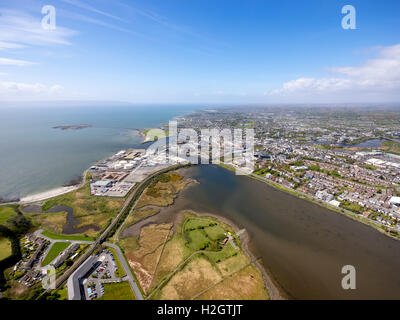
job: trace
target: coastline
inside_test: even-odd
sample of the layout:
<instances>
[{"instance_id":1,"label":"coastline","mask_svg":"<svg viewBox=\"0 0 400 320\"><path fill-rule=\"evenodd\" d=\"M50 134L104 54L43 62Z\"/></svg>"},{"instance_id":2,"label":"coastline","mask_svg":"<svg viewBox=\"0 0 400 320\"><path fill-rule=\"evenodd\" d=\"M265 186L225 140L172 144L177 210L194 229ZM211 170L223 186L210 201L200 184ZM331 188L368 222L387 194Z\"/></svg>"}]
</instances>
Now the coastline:
<instances>
[{"instance_id":1,"label":"coastline","mask_svg":"<svg viewBox=\"0 0 400 320\"><path fill-rule=\"evenodd\" d=\"M246 229L241 229L232 220L221 215L208 212L201 212L190 209L187 209L176 211L172 209L177 199L185 196L180 191L177 196L169 206L165 207L154 206L161 210L157 213L138 221L132 225L128 226L120 232L120 236L124 235L124 230L130 229L129 234L123 237L137 236L139 234L142 227L151 224L167 223L172 222L174 232L176 232L176 226L178 226L182 220L185 212L193 214L197 216L211 217L216 219L227 225L236 233L241 232L239 237L242 250L250 259L253 265L261 274L267 292L269 296L270 300L287 300L291 298L280 285L273 275L271 274L259 260L252 251L249 245L251 239ZM196 184L201 183L196 180L194 180L185 187L185 190ZM177 169L178 173L182 175L182 169Z\"/></svg>"},{"instance_id":2,"label":"coastline","mask_svg":"<svg viewBox=\"0 0 400 320\"><path fill-rule=\"evenodd\" d=\"M284 291L274 280L274 278L258 260L253 253L249 247L250 237L247 230L243 229L246 231L239 236L242 249L252 262L252 263L260 272L263 278L266 289L269 296L270 300L287 300L289 299L287 295ZM236 233L241 230L233 221L223 216L217 214L209 213L202 213L192 210L183 210L176 214L176 219L181 219L184 212L188 212L201 217L212 217L222 222L227 225Z\"/></svg>"},{"instance_id":3,"label":"coastline","mask_svg":"<svg viewBox=\"0 0 400 320\"><path fill-rule=\"evenodd\" d=\"M56 188L46 191L30 195L27 196L20 199L19 204L25 204L47 200L52 198L58 196L65 194L78 189L80 187L78 186L71 186L67 187L60 187Z\"/></svg>"},{"instance_id":4,"label":"coastline","mask_svg":"<svg viewBox=\"0 0 400 320\"><path fill-rule=\"evenodd\" d=\"M29 195L26 196L20 199L17 203L21 205L48 200L55 197L74 191L80 188L85 185L87 181L86 178L87 173L89 169L86 169L82 174L82 179L80 183L75 185L67 186L63 186L55 188L45 191Z\"/></svg>"},{"instance_id":5,"label":"coastline","mask_svg":"<svg viewBox=\"0 0 400 320\"><path fill-rule=\"evenodd\" d=\"M400 237L397 237L382 229L376 224L367 220L363 216L359 216L354 213L342 208L333 207L327 203L321 202L303 193L299 193L298 191L290 189L277 183L268 180L258 176L257 177L254 173L246 175L248 178L256 180L267 184L275 189L285 192L300 199L302 199L313 203L321 207L323 207L354 221L361 223L377 231L386 236L395 240L400 241ZM219 163L218 165L227 170L234 171L237 169L233 167L224 163Z\"/></svg>"}]
</instances>

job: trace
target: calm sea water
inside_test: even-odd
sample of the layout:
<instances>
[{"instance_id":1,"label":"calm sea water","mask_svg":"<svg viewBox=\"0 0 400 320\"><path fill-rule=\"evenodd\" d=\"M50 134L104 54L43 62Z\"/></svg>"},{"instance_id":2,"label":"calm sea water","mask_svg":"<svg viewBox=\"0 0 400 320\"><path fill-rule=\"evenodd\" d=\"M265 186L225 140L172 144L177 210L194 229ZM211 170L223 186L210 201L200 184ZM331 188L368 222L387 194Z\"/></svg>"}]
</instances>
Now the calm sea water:
<instances>
[{"instance_id":1,"label":"calm sea water","mask_svg":"<svg viewBox=\"0 0 400 320\"><path fill-rule=\"evenodd\" d=\"M21 197L60 186L77 177L94 162L106 157L119 150L130 147L141 147L142 137L135 131L127 128L145 128L158 127L176 116L185 114L193 110L194 106L117 106L109 107L78 106L56 107L14 107L0 106L0 197L5 198ZM59 125L76 125L79 124L91 124L93 128L63 131L51 127Z\"/></svg>"}]
</instances>

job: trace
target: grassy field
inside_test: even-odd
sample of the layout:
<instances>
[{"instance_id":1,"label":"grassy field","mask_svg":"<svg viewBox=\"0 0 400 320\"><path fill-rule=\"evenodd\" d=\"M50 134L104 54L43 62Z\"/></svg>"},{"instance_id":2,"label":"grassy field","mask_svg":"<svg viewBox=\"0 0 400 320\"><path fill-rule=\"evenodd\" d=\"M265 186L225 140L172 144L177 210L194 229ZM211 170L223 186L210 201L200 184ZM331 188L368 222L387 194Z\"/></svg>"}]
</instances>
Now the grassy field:
<instances>
[{"instance_id":1,"label":"grassy field","mask_svg":"<svg viewBox=\"0 0 400 320\"><path fill-rule=\"evenodd\" d=\"M14 209L13 207L7 206L0 206L0 224L1 224L5 223L8 219L17 214Z\"/></svg>"},{"instance_id":2,"label":"grassy field","mask_svg":"<svg viewBox=\"0 0 400 320\"><path fill-rule=\"evenodd\" d=\"M165 207L173 204L174 200L181 191L190 183L194 181L193 179L185 179L175 171L166 173L160 175L154 179L141 195L136 205L134 210L131 211L125 221L121 231L132 225L144 219L157 214L161 211L159 207Z\"/></svg>"},{"instance_id":3,"label":"grassy field","mask_svg":"<svg viewBox=\"0 0 400 320\"><path fill-rule=\"evenodd\" d=\"M194 180L190 179L185 179L181 176L175 172L160 175L156 181L155 181L148 187L146 189L140 198L136 206L137 209L150 205L165 207L171 205L178 194L181 191L190 183Z\"/></svg>"},{"instance_id":4,"label":"grassy field","mask_svg":"<svg viewBox=\"0 0 400 320\"><path fill-rule=\"evenodd\" d=\"M104 295L96 300L135 300L135 297L128 282L122 282L118 283L105 283L104 286Z\"/></svg>"},{"instance_id":5,"label":"grassy field","mask_svg":"<svg viewBox=\"0 0 400 320\"><path fill-rule=\"evenodd\" d=\"M170 275L172 271L179 267L180 264L191 255L192 251L185 246L185 241L181 234L175 234L166 244L157 269L153 279L153 287L160 283L164 279Z\"/></svg>"},{"instance_id":6,"label":"grassy field","mask_svg":"<svg viewBox=\"0 0 400 320\"><path fill-rule=\"evenodd\" d=\"M392 141L384 141L381 146L381 150L382 149L386 152L400 155L400 142Z\"/></svg>"},{"instance_id":7,"label":"grassy field","mask_svg":"<svg viewBox=\"0 0 400 320\"><path fill-rule=\"evenodd\" d=\"M52 246L42 263L42 266L46 266L47 265L52 261L63 251L71 244L67 242L57 242L52 245Z\"/></svg>"},{"instance_id":8,"label":"grassy field","mask_svg":"<svg viewBox=\"0 0 400 320\"><path fill-rule=\"evenodd\" d=\"M145 207L147 208L136 209L131 212L127 218L125 222L125 227L128 227L134 224L139 221L156 214L160 212L160 209L151 207Z\"/></svg>"},{"instance_id":9,"label":"grassy field","mask_svg":"<svg viewBox=\"0 0 400 320\"><path fill-rule=\"evenodd\" d=\"M7 257L11 255L12 251L11 245L10 241L6 238L2 237L0 237L0 261Z\"/></svg>"},{"instance_id":10,"label":"grassy field","mask_svg":"<svg viewBox=\"0 0 400 320\"><path fill-rule=\"evenodd\" d=\"M181 270L174 275L171 279L162 289L159 293L158 299L165 300L187 300L192 298L197 294L205 290L212 285L222 280L222 276L214 266L206 259L197 255Z\"/></svg>"},{"instance_id":11,"label":"grassy field","mask_svg":"<svg viewBox=\"0 0 400 320\"><path fill-rule=\"evenodd\" d=\"M187 245L193 250L199 250L218 251L222 250L223 246L219 243L226 238L225 233L228 231L215 221L215 219L207 218L200 218L192 217L187 219L184 223L183 230L183 234L187 241Z\"/></svg>"},{"instance_id":12,"label":"grassy field","mask_svg":"<svg viewBox=\"0 0 400 320\"><path fill-rule=\"evenodd\" d=\"M106 225L109 220L117 215L123 205L125 199L123 198L99 197L93 196L90 193L90 185L88 184L77 190L54 198L47 201L43 204L43 212L57 205L69 205L74 211L74 217L78 219L80 223L77 227L83 227L89 225L96 225L101 229ZM98 232L90 229L87 233L91 236L96 236ZM52 232L59 233L53 229Z\"/></svg>"},{"instance_id":13,"label":"grassy field","mask_svg":"<svg viewBox=\"0 0 400 320\"><path fill-rule=\"evenodd\" d=\"M95 238L93 237L81 235L62 235L54 233L47 231L43 231L42 234L47 237L51 239L58 240L67 240L86 241L95 241Z\"/></svg>"},{"instance_id":14,"label":"grassy field","mask_svg":"<svg viewBox=\"0 0 400 320\"><path fill-rule=\"evenodd\" d=\"M135 250L129 247L128 243L132 241L135 243L135 239L125 238L119 242L126 255L127 259L139 282L143 290L147 292L151 285L152 284L154 271L159 260L163 247L163 245L167 237L170 232L171 224L163 224L157 225L153 224L142 228L138 242L138 246L135 245Z\"/></svg>"},{"instance_id":15,"label":"grassy field","mask_svg":"<svg viewBox=\"0 0 400 320\"><path fill-rule=\"evenodd\" d=\"M60 300L68 300L68 293L67 286L63 286L62 288L57 291L57 293L61 296L57 299Z\"/></svg>"},{"instance_id":16,"label":"grassy field","mask_svg":"<svg viewBox=\"0 0 400 320\"><path fill-rule=\"evenodd\" d=\"M67 220L67 212L59 212L57 213L34 213L24 214L27 216L31 218L34 225L49 231L53 233L62 233L63 227L65 224Z\"/></svg>"},{"instance_id":17,"label":"grassy field","mask_svg":"<svg viewBox=\"0 0 400 320\"><path fill-rule=\"evenodd\" d=\"M128 262L135 273L142 288L151 299L191 299L209 291L214 292L214 286L219 285L218 296L239 299L238 295L232 295L233 284L229 284L229 278L235 274L247 269L251 265L249 257L241 250L239 240L229 226L212 217L200 217L190 213L184 213L184 217L175 230L179 230L174 234L169 231L170 226L165 224L147 226L142 228L139 240L128 238L123 239L119 242L126 254ZM262 299L268 299L261 274L255 267L251 274L252 281L247 285L242 284L251 297ZM225 237L225 232L231 232L238 248L234 248L228 241L225 245L220 243ZM242 275L246 280L250 273L250 269ZM134 245L130 246L131 241Z\"/></svg>"},{"instance_id":18,"label":"grassy field","mask_svg":"<svg viewBox=\"0 0 400 320\"><path fill-rule=\"evenodd\" d=\"M248 266L217 284L212 289L197 297L196 299L205 300L264 300L269 298L264 288L263 281L259 271L253 265L248 265Z\"/></svg>"}]
</instances>

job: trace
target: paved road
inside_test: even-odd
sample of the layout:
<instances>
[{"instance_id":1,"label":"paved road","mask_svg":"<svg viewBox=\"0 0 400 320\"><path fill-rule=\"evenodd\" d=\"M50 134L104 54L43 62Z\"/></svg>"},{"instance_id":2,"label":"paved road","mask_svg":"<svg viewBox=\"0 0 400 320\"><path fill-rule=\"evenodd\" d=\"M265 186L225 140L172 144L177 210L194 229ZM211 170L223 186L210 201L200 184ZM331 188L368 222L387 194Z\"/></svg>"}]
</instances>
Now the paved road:
<instances>
[{"instance_id":1,"label":"paved road","mask_svg":"<svg viewBox=\"0 0 400 320\"><path fill-rule=\"evenodd\" d=\"M123 268L126 274L123 281L128 281L134 293L137 300L144 300L143 296L132 274L131 270L128 265L122 252L118 246L110 243L103 243L103 245L113 248L117 254ZM60 240L52 239L47 237L42 234L42 229L35 231L36 235L46 239L50 241L51 243L48 248L47 251L51 248L52 244L58 242L68 242L72 244L74 243L83 244L92 244L95 242L93 241L67 240ZM42 256L45 257L45 254Z\"/></svg>"},{"instance_id":2,"label":"paved road","mask_svg":"<svg viewBox=\"0 0 400 320\"><path fill-rule=\"evenodd\" d=\"M68 242L72 244L76 243L83 244L91 244L95 242L95 241L74 240L70 240L54 239L48 237L42 234L42 232L45 230L41 229L36 231L35 230L34 234L43 238L50 241L52 243L50 244L57 242Z\"/></svg>"},{"instance_id":3,"label":"paved road","mask_svg":"<svg viewBox=\"0 0 400 320\"><path fill-rule=\"evenodd\" d=\"M49 241L50 243L46 249L46 251L42 254L40 262L36 267L37 270L42 269L42 267L41 265L43 261L49 252L52 247L54 243L61 242L66 242L71 244L67 247L69 248L71 245L76 243L81 244L91 244L95 242L93 241L82 241L70 240L66 240L52 239L48 237L43 235L42 232L45 230L41 229L40 229L36 231L35 230L34 234ZM57 257L50 261L50 263L49 264L53 262Z\"/></svg>"},{"instance_id":4,"label":"paved road","mask_svg":"<svg viewBox=\"0 0 400 320\"><path fill-rule=\"evenodd\" d=\"M128 198L125 202L124 206L116 217L106 229L98 238L95 242L93 242L89 248L74 262L74 264L59 277L57 278L56 283L56 289L69 278L79 266L87 260L92 254L95 250L99 244L103 243L108 236L111 231L117 224L127 208L131 202L137 194L143 192L145 188L142 189L149 181L158 175L173 170L175 170L185 165L181 164L173 165L173 166L162 169L151 174L142 181L136 188ZM49 293L53 290L48 289L43 293Z\"/></svg>"},{"instance_id":5,"label":"paved road","mask_svg":"<svg viewBox=\"0 0 400 320\"><path fill-rule=\"evenodd\" d=\"M104 245L111 247L115 250L117 254L121 264L127 276L126 276L129 283L135 295L137 300L144 300L143 296L131 272L131 270L128 265L123 254L118 246L110 243L104 243Z\"/></svg>"}]
</instances>

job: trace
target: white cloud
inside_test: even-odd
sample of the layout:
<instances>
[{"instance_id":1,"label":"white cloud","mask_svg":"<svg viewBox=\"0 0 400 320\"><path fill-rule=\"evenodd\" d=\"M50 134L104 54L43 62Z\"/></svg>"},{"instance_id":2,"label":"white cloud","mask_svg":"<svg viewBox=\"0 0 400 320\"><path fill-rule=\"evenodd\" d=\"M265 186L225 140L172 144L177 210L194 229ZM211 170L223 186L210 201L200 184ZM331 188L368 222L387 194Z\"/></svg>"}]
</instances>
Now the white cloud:
<instances>
[{"instance_id":1,"label":"white cloud","mask_svg":"<svg viewBox=\"0 0 400 320\"><path fill-rule=\"evenodd\" d=\"M41 21L42 15L34 16L18 11L2 9L0 17L0 49L9 49L22 48L28 45L70 45L69 38L77 34L76 31L57 25L55 30L46 30L42 28Z\"/></svg>"},{"instance_id":2,"label":"white cloud","mask_svg":"<svg viewBox=\"0 0 400 320\"><path fill-rule=\"evenodd\" d=\"M289 97L292 96L307 95L333 97L337 94L343 94L350 97L353 94L374 94L376 98L381 97L382 99L389 98L400 98L400 44L394 46L378 48L377 58L368 60L363 64L359 66L335 67L329 68L328 71L340 75L336 77L316 78L308 78L304 77L289 81L283 84L281 88L267 92L266 95Z\"/></svg>"},{"instance_id":3,"label":"white cloud","mask_svg":"<svg viewBox=\"0 0 400 320\"><path fill-rule=\"evenodd\" d=\"M27 66L36 64L36 63L28 61L22 60L13 59L5 58L0 58L0 65L6 65L23 66Z\"/></svg>"},{"instance_id":4,"label":"white cloud","mask_svg":"<svg viewBox=\"0 0 400 320\"><path fill-rule=\"evenodd\" d=\"M5 72L0 72L0 76L5 76L9 74Z\"/></svg>"},{"instance_id":5,"label":"white cloud","mask_svg":"<svg viewBox=\"0 0 400 320\"><path fill-rule=\"evenodd\" d=\"M40 83L28 83L8 81L0 81L0 98L11 99L9 100L30 99L45 99L52 98L56 97L63 92L63 87L59 85L54 85L48 86L44 84Z\"/></svg>"},{"instance_id":6,"label":"white cloud","mask_svg":"<svg viewBox=\"0 0 400 320\"><path fill-rule=\"evenodd\" d=\"M26 46L24 45L10 42L6 42L0 41L0 50L9 49L16 49L23 48Z\"/></svg>"}]
</instances>

